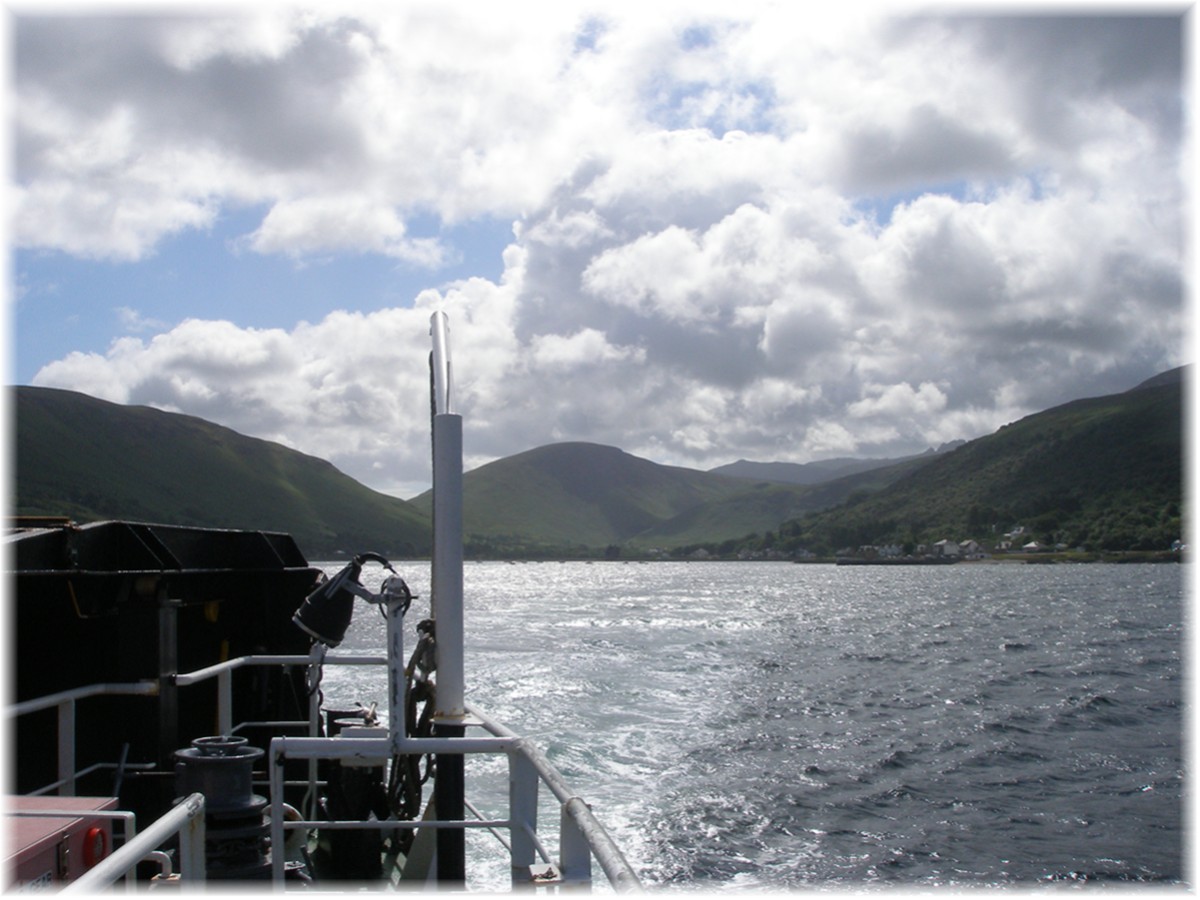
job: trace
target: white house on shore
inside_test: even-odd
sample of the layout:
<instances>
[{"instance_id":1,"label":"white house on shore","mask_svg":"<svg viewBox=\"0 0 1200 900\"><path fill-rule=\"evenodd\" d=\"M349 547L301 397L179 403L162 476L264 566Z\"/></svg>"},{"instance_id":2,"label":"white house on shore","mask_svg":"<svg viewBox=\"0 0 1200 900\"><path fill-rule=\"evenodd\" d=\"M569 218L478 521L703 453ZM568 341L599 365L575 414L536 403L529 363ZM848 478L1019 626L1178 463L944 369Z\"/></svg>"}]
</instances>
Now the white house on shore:
<instances>
[{"instance_id":1,"label":"white house on shore","mask_svg":"<svg viewBox=\"0 0 1200 900\"><path fill-rule=\"evenodd\" d=\"M960 558L962 555L962 550L961 546L958 542L948 539L944 539L933 544L933 551L935 556Z\"/></svg>"},{"instance_id":2,"label":"white house on shore","mask_svg":"<svg viewBox=\"0 0 1200 900\"><path fill-rule=\"evenodd\" d=\"M960 550L963 557L969 559L977 559L982 558L987 555L982 546L978 544L975 540L970 539L960 544Z\"/></svg>"}]
</instances>

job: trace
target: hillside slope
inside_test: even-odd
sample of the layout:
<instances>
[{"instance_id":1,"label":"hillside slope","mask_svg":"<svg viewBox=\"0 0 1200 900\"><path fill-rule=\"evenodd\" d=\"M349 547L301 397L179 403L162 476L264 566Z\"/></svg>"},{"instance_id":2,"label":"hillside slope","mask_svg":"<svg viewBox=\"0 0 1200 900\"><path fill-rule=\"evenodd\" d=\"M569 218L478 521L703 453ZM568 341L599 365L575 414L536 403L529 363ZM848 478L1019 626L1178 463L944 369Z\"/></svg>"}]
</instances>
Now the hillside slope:
<instances>
[{"instance_id":1,"label":"hillside slope","mask_svg":"<svg viewBox=\"0 0 1200 900\"><path fill-rule=\"evenodd\" d=\"M406 556L427 553L430 539L429 519L406 502L368 489L324 461L270 442L251 438L194 417L110 403L78 393L44 388L14 387L16 489L12 512L19 515L62 515L81 521L117 518L171 524L290 532L310 559L369 550Z\"/></svg>"},{"instance_id":2,"label":"hillside slope","mask_svg":"<svg viewBox=\"0 0 1200 900\"><path fill-rule=\"evenodd\" d=\"M927 454L885 467L875 467L828 483L805 485L758 481L654 463L609 446L580 442L566 442L541 447L481 466L464 475L464 529L471 552L486 555L517 555L555 548L600 548L621 544L637 550L668 549L695 543L722 542L772 530L788 518L841 503L855 490L878 489L934 457ZM432 497L429 491L410 501L422 511L430 514Z\"/></svg>"},{"instance_id":3,"label":"hillside slope","mask_svg":"<svg viewBox=\"0 0 1200 900\"><path fill-rule=\"evenodd\" d=\"M880 490L933 460L935 455L928 453L883 465L874 465L824 481L802 484L765 480L747 483L744 489L725 497L690 509L636 536L628 542L633 547L643 549L652 547L671 548L731 541L751 535L761 535L776 531L781 523L808 513L836 507L856 495Z\"/></svg>"},{"instance_id":4,"label":"hillside slope","mask_svg":"<svg viewBox=\"0 0 1200 900\"><path fill-rule=\"evenodd\" d=\"M964 441L957 441L934 450L930 449L921 454L898 458L871 458L867 459L839 458L803 463L772 462L766 463L741 460L709 470L709 473L777 483L808 485L820 484L879 469L888 469L898 464L916 461L930 462L933 457L961 445Z\"/></svg>"},{"instance_id":5,"label":"hillside slope","mask_svg":"<svg viewBox=\"0 0 1200 900\"><path fill-rule=\"evenodd\" d=\"M624 541L684 512L748 489L745 480L716 476L690 469L660 465L608 446L579 442L566 442L540 447L481 466L464 475L464 528L469 540L508 545L523 543L547 546L582 545L596 548ZM430 491L410 501L419 509L428 513L432 504Z\"/></svg>"},{"instance_id":6,"label":"hillside slope","mask_svg":"<svg viewBox=\"0 0 1200 900\"><path fill-rule=\"evenodd\" d=\"M971 442L871 494L858 496L842 507L813 514L786 526L790 543L826 551L865 544L972 538L993 546L1005 532L1021 524L1037 541L1100 549L1165 549L1182 534L1183 469L1182 374L1178 369L1121 394L1078 400L1025 418Z\"/></svg>"},{"instance_id":7,"label":"hillside slope","mask_svg":"<svg viewBox=\"0 0 1200 900\"><path fill-rule=\"evenodd\" d=\"M744 544L751 533L781 550L801 548L821 552L872 543L905 543L971 537L989 546L1017 524L1041 541L1100 549L1157 549L1183 535L1182 372L1159 375L1125 394L1080 400L1024 419L946 453L931 453L813 485L783 484L660 465L611 447L575 442L544 446L491 463L464 474L464 529L470 555L495 557L595 553L616 545L639 550ZM407 502L372 491L318 459L187 416L113 404L71 392L23 387L14 389L16 419L16 514L68 515L78 520L121 518L174 524L284 531L294 535L310 559L371 549L395 555L429 552L431 494Z\"/></svg>"}]
</instances>

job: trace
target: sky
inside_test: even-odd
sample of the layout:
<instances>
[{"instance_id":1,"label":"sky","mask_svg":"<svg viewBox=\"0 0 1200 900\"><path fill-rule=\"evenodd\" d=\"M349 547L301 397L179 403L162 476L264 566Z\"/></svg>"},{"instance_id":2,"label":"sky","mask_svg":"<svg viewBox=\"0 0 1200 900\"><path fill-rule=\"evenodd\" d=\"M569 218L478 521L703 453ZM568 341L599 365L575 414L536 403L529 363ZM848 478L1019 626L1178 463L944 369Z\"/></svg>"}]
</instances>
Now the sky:
<instances>
[{"instance_id":1,"label":"sky","mask_svg":"<svg viewBox=\"0 0 1200 900\"><path fill-rule=\"evenodd\" d=\"M559 440L604 443L663 464L705 469L731 462L899 456L970 438L1067 400L1121 391L1190 359L1187 81L1183 7L942 7L937 11L845 4L816 18L795 2L566 2L532 5L400 1L386 4L268 5L237 13L214 6L11 6L10 380L193 415L323 458L374 489L408 498L429 487L429 316L448 313L456 411L462 414L466 468Z\"/></svg>"}]
</instances>

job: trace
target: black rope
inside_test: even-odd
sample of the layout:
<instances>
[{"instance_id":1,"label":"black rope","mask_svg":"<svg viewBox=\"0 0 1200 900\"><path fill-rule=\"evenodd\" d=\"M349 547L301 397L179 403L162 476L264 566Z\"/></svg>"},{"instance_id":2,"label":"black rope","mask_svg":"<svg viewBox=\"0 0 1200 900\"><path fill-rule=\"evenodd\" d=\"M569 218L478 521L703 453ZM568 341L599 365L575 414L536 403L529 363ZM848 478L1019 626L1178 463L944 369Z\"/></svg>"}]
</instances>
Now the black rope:
<instances>
[{"instance_id":1,"label":"black rope","mask_svg":"<svg viewBox=\"0 0 1200 900\"><path fill-rule=\"evenodd\" d=\"M433 620L427 618L417 625L419 638L405 671L405 732L408 737L428 737L432 735L432 720L436 705L436 686L428 677L435 667L435 630ZM422 813L423 786L433 773L433 754L400 754L393 759L388 784L388 800L391 813L398 819L411 821L417 819ZM407 853L414 838L414 832L410 830L396 831L394 838L401 852Z\"/></svg>"},{"instance_id":2,"label":"black rope","mask_svg":"<svg viewBox=\"0 0 1200 900\"><path fill-rule=\"evenodd\" d=\"M324 669L323 664L328 649L325 644L314 640L311 645L318 650L316 657L308 665L305 676L306 695L309 699L318 692L323 679ZM318 698L323 702L323 693Z\"/></svg>"}]
</instances>

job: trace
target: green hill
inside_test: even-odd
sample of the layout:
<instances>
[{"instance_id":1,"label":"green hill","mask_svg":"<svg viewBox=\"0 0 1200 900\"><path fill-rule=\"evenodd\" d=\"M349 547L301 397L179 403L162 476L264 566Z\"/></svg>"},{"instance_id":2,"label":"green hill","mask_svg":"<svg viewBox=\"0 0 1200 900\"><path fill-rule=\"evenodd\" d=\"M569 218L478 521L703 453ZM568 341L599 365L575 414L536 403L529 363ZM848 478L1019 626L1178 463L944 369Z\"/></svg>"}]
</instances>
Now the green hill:
<instances>
[{"instance_id":1,"label":"green hill","mask_svg":"<svg viewBox=\"0 0 1200 900\"><path fill-rule=\"evenodd\" d=\"M862 459L846 458L836 458L801 464L781 462L764 463L741 460L709 470L710 473L770 482L810 485L824 483L878 469L890 468L899 463L910 462L929 462L935 455L947 452L966 441L956 441L939 448L927 450L922 454L893 459L879 458Z\"/></svg>"},{"instance_id":2,"label":"green hill","mask_svg":"<svg viewBox=\"0 0 1200 900\"><path fill-rule=\"evenodd\" d=\"M771 483L657 464L612 447L582 442L567 442L544 446L490 463L464 474L464 530L470 553L486 556L536 555L567 550L582 552L621 544L642 552L653 548L668 549L695 543L723 542L774 529L787 518L840 503L855 489L884 486L910 469L934 457L921 457L863 472L828 484L806 485ZM428 491L410 501L422 511L431 514L432 494Z\"/></svg>"},{"instance_id":3,"label":"green hill","mask_svg":"<svg viewBox=\"0 0 1200 900\"><path fill-rule=\"evenodd\" d=\"M855 490L876 489L934 458L931 454L863 472L825 484L801 485L758 481L657 464L612 447L582 442L567 442L544 446L490 463L464 474L464 530L469 553L484 556L520 556L572 551L581 553L620 544L638 551L669 549L692 544L730 541L770 530L788 518L841 503ZM432 494L428 491L410 501L423 512L431 514Z\"/></svg>"},{"instance_id":4,"label":"green hill","mask_svg":"<svg viewBox=\"0 0 1200 900\"><path fill-rule=\"evenodd\" d=\"M490 547L511 552L524 548L581 547L595 548L624 542L685 512L721 501L748 489L748 482L689 469L660 465L607 446L575 441L539 447L480 467L464 475L464 531L479 553ZM432 497L430 491L411 500L421 511L430 512Z\"/></svg>"},{"instance_id":5,"label":"green hill","mask_svg":"<svg viewBox=\"0 0 1200 900\"><path fill-rule=\"evenodd\" d=\"M110 403L77 393L36 387L12 388L15 423L15 492L12 514L67 516L79 521L122 519L169 524L290 532L310 560L371 550L398 555L428 554L430 523L424 515L404 501L370 490L324 461L270 442L251 438L194 417Z\"/></svg>"},{"instance_id":6,"label":"green hill","mask_svg":"<svg viewBox=\"0 0 1200 900\"><path fill-rule=\"evenodd\" d=\"M845 505L815 513L783 525L788 544L822 552L867 544L902 543L973 538L989 548L1019 524L1038 542L1099 550L1164 550L1183 535L1182 370L1174 370L1121 394L1075 401L1019 420L937 459L873 493L855 493Z\"/></svg>"},{"instance_id":7,"label":"green hill","mask_svg":"<svg viewBox=\"0 0 1200 900\"><path fill-rule=\"evenodd\" d=\"M779 524L807 513L836 507L855 494L879 490L932 461L936 457L931 453L867 467L854 473L804 485L768 480L746 482L732 494L688 509L630 539L627 543L634 549L675 548L714 543L730 544L749 535L762 536L777 529Z\"/></svg>"},{"instance_id":8,"label":"green hill","mask_svg":"<svg viewBox=\"0 0 1200 900\"><path fill-rule=\"evenodd\" d=\"M464 528L469 556L492 557L598 554L609 548L678 550L703 545L726 554L742 547L827 552L863 544L932 542L945 537L993 545L1017 524L1038 541L1099 549L1162 549L1183 536L1182 375L1177 369L1123 394L1077 401L1031 416L947 452L929 453L816 484L789 484L660 465L611 447L579 442L547 445L491 463L464 474ZM431 494L407 502L369 490L323 461L187 416L112 404L69 391L16 387L16 514L65 515L83 521L101 518L289 532L312 559L372 549L395 555L428 553Z\"/></svg>"}]
</instances>

